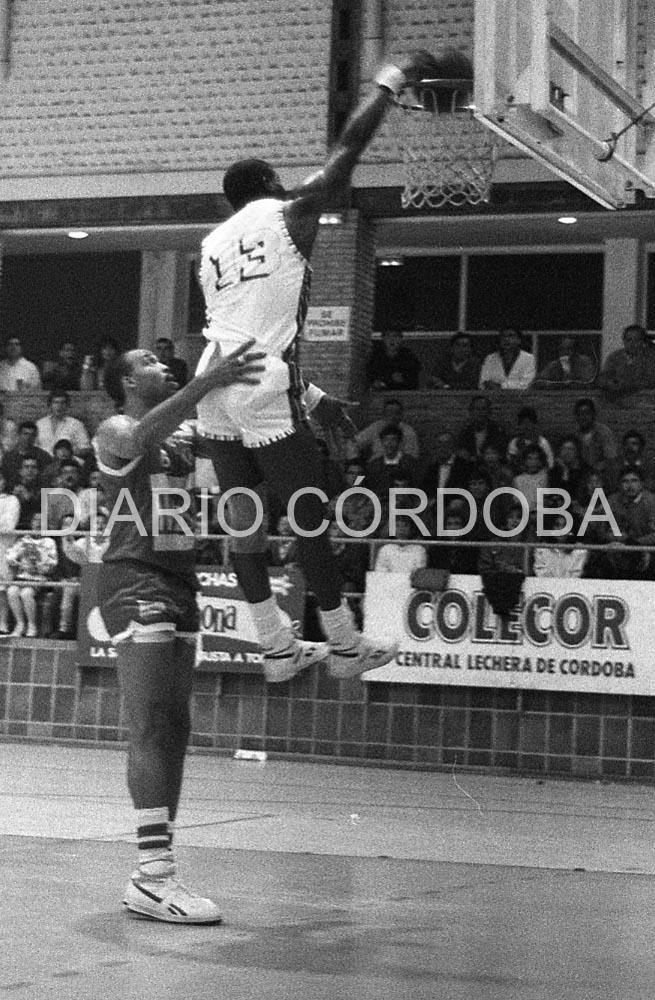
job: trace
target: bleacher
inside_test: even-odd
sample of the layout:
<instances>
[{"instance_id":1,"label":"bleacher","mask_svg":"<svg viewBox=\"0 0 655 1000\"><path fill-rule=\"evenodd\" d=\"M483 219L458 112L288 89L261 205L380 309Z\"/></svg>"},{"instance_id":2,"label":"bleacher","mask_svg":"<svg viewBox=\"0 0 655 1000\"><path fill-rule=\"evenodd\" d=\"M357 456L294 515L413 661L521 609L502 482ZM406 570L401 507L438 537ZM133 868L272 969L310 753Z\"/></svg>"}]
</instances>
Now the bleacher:
<instances>
[{"instance_id":1,"label":"bleacher","mask_svg":"<svg viewBox=\"0 0 655 1000\"><path fill-rule=\"evenodd\" d=\"M600 390L555 390L501 391L485 393L491 401L493 418L510 433L514 433L518 411L525 406L533 406L538 414L541 431L554 445L563 434L572 432L575 428L573 413L575 401L582 397L594 399L598 421L607 425L615 432L618 441L628 429L638 429L645 436L647 457L655 457L655 391L643 392L619 401L610 401ZM433 452L432 443L437 433L448 430L456 434L467 423L470 400L478 393L449 390L420 390L397 393L391 392L371 394L362 406L358 421L361 426L381 416L385 399L396 398L401 399L405 411L403 419L416 430L421 447L422 461L429 461Z\"/></svg>"}]
</instances>

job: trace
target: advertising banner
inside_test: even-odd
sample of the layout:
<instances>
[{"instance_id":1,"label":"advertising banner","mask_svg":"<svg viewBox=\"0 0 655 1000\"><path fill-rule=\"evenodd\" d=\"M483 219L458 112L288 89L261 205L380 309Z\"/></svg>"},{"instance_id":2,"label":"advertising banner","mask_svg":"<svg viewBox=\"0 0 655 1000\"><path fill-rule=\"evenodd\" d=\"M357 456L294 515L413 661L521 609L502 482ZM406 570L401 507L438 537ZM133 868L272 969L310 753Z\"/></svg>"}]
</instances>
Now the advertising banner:
<instances>
[{"instance_id":1,"label":"advertising banner","mask_svg":"<svg viewBox=\"0 0 655 1000\"><path fill-rule=\"evenodd\" d=\"M196 664L204 669L225 669L253 667L261 662L261 654L249 608L232 570L221 567L202 566L196 571L199 584L198 602L200 613L200 630L198 634ZM83 567L81 582L78 624L78 663L82 665L94 665L115 659L116 651L110 640L97 605L97 576L99 567L96 563ZM295 626L302 633L304 615L305 589L303 576L295 567L270 569L271 586L284 619Z\"/></svg>"},{"instance_id":2,"label":"advertising banner","mask_svg":"<svg viewBox=\"0 0 655 1000\"><path fill-rule=\"evenodd\" d=\"M365 633L376 642L399 640L399 652L392 663L364 675L367 681L421 683L624 694L655 695L653 608L654 582L540 578L526 578L519 607L506 618L497 618L484 596L479 576L452 575L446 591L436 593L412 588L407 574L368 573L364 606Z\"/></svg>"}]
</instances>

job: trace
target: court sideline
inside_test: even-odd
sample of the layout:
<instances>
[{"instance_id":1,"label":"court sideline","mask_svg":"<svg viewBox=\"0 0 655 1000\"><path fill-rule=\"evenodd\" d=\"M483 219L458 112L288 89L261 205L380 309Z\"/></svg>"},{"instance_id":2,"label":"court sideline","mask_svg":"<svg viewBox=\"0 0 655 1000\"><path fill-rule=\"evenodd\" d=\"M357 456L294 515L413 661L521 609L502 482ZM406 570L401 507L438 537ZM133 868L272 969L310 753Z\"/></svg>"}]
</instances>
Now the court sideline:
<instances>
[{"instance_id":1,"label":"court sideline","mask_svg":"<svg viewBox=\"0 0 655 1000\"><path fill-rule=\"evenodd\" d=\"M655 972L652 943L655 920L655 798L650 786L546 781L453 772L439 773L276 761L260 763L194 753L190 756L176 836L184 876L191 886L216 898L225 914L223 927L176 927L130 918L121 911L120 896L134 860L132 817L124 786L125 750L7 742L2 744L0 854L4 887L0 997L83 999L95 996L148 999L174 996L244 998L428 998L528 1000L652 997Z\"/></svg>"}]
</instances>

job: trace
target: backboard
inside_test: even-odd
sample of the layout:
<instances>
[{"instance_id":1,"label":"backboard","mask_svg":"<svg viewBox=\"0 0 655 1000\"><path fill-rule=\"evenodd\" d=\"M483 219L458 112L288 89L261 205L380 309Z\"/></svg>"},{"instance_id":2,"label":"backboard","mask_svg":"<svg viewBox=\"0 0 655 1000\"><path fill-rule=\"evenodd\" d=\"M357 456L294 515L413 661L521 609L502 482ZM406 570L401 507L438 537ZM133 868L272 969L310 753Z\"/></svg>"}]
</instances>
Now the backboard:
<instances>
[{"instance_id":1,"label":"backboard","mask_svg":"<svg viewBox=\"0 0 655 1000\"><path fill-rule=\"evenodd\" d=\"M477 119L607 208L618 208L634 202L637 189L655 198L655 109L647 110L655 100L655 4L649 0L475 0L474 100ZM643 115L639 124L622 131L638 116Z\"/></svg>"}]
</instances>

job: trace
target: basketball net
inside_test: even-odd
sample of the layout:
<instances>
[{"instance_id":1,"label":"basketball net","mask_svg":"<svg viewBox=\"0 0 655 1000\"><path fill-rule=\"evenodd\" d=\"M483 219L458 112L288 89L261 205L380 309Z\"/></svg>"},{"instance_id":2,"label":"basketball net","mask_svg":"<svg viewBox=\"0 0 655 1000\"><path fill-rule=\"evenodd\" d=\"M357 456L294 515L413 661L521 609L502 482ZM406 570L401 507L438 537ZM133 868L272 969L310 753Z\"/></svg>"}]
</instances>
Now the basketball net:
<instances>
[{"instance_id":1,"label":"basketball net","mask_svg":"<svg viewBox=\"0 0 655 1000\"><path fill-rule=\"evenodd\" d=\"M419 103L409 103L409 95L402 94L397 105L398 140L403 159L404 187L401 197L402 208L439 208L447 204L454 206L473 205L489 200L496 150L495 135L476 120L471 109L457 102L463 92L447 87L422 86L416 93Z\"/></svg>"}]
</instances>

